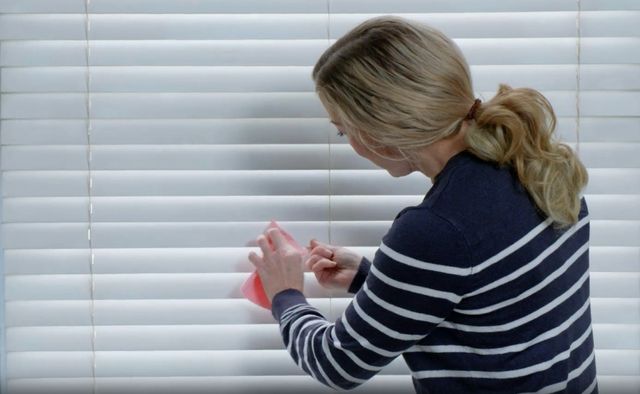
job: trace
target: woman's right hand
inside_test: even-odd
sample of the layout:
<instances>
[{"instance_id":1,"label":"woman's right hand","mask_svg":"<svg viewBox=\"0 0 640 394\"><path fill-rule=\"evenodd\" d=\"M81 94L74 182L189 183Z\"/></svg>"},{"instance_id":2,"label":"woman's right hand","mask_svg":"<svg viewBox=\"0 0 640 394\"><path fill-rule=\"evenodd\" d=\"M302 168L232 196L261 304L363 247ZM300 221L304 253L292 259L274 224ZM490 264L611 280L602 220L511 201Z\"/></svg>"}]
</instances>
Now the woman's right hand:
<instances>
[{"instance_id":1,"label":"woman's right hand","mask_svg":"<svg viewBox=\"0 0 640 394\"><path fill-rule=\"evenodd\" d=\"M335 288L347 290L351 284L357 272L363 256L358 254L347 248L322 243L313 238L310 243L310 252L309 256L305 262L305 266L314 273L319 283L324 287L330 289Z\"/></svg>"}]
</instances>

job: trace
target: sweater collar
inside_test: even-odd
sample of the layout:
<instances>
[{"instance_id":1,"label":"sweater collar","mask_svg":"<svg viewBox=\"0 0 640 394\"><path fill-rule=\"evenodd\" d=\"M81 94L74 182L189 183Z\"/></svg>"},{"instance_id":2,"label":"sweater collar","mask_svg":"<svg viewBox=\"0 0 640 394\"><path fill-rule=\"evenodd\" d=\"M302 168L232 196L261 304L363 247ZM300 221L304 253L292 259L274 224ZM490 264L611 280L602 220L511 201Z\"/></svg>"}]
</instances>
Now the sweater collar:
<instances>
[{"instance_id":1,"label":"sweater collar","mask_svg":"<svg viewBox=\"0 0 640 394\"><path fill-rule=\"evenodd\" d=\"M455 168L461 164L469 160L473 156L468 150L464 150L457 153L451 157L449 159L439 173L434 177L432 186L427 193L424 200L433 192L443 179L445 179L450 172Z\"/></svg>"}]
</instances>

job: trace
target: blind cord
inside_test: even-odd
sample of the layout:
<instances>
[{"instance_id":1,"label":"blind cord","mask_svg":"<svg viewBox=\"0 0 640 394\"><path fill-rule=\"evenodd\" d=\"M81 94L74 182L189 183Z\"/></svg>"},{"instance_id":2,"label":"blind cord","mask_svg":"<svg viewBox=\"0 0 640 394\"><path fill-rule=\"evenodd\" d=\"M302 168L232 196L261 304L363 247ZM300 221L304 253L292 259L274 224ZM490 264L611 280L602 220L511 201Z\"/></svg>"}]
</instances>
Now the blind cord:
<instances>
[{"instance_id":1,"label":"blind cord","mask_svg":"<svg viewBox=\"0 0 640 394\"><path fill-rule=\"evenodd\" d=\"M332 192L331 167L332 164L331 159L331 125L329 124L327 133L328 143L328 188L329 210L328 240L330 245L334 244L333 243L331 237L332 213L332 205L331 196ZM330 45L330 20L331 10L330 6L331 0L326 0L327 10L327 40L328 48ZM332 306L333 290L329 287L329 319L333 320Z\"/></svg>"},{"instance_id":2,"label":"blind cord","mask_svg":"<svg viewBox=\"0 0 640 394\"><path fill-rule=\"evenodd\" d=\"M96 393L96 357L95 348L96 338L95 319L94 296L95 289L94 270L94 265L95 257L93 252L91 231L92 227L92 216L93 212L92 197L92 185L93 187L91 166L92 162L91 141L92 120L91 119L91 84L90 61L90 44L89 40L90 24L88 9L89 9L90 0L85 0L85 70L86 86L85 105L86 109L87 151L88 183L88 195L89 205L88 219L89 225L87 234L90 253L90 276L91 284L90 288L91 310L91 327L92 333L91 338L92 370L92 393Z\"/></svg>"},{"instance_id":3,"label":"blind cord","mask_svg":"<svg viewBox=\"0 0 640 394\"><path fill-rule=\"evenodd\" d=\"M577 37L576 42L576 89L575 101L576 105L576 131L575 129L576 137L576 151L579 156L580 150L580 94L581 88L580 84L581 76L581 27L580 23L581 17L581 0L577 0L576 27L576 33Z\"/></svg>"}]
</instances>

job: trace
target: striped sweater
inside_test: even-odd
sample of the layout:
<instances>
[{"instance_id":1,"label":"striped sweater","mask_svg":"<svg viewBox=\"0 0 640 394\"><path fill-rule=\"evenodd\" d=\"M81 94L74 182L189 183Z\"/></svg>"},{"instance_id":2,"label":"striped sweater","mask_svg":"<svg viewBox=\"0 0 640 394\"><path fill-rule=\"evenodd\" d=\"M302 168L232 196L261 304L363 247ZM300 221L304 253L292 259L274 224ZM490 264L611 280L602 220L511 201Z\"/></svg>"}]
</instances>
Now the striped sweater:
<instances>
[{"instance_id":1,"label":"striped sweater","mask_svg":"<svg viewBox=\"0 0 640 394\"><path fill-rule=\"evenodd\" d=\"M282 290L273 298L272 313L279 325L285 346L296 364L316 380L337 390L350 389L366 382L397 357L402 356L410 370L416 393L598 393L591 317L588 256L589 218L584 197L578 223L567 230L557 230L537 208L511 168L498 166L463 151L450 158L419 205L407 207L399 212L379 245L372 262L365 257L348 291L355 295L341 316L332 324L295 289Z\"/></svg>"}]
</instances>

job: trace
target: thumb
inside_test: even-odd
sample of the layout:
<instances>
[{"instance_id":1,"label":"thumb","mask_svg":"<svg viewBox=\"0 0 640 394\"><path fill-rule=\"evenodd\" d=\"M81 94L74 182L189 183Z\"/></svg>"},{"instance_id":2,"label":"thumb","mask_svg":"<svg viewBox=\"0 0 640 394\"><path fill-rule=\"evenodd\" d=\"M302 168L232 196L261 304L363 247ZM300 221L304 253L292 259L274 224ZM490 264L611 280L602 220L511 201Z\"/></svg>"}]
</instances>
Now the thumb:
<instances>
[{"instance_id":1,"label":"thumb","mask_svg":"<svg viewBox=\"0 0 640 394\"><path fill-rule=\"evenodd\" d=\"M319 246L324 247L328 249L332 249L332 246L319 241L318 240L314 238L315 239L311 239L310 244L311 248L316 248L314 247Z\"/></svg>"}]
</instances>

